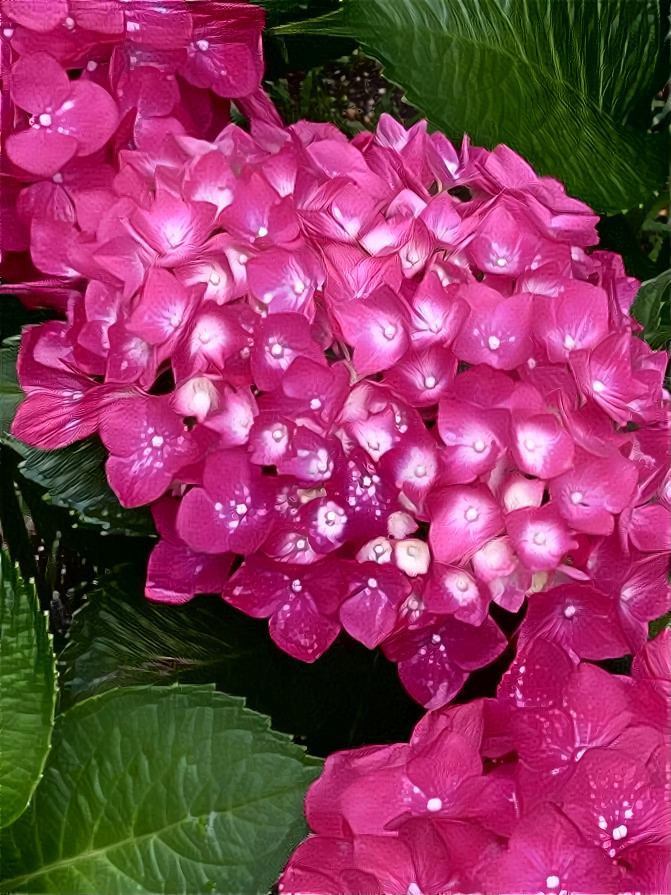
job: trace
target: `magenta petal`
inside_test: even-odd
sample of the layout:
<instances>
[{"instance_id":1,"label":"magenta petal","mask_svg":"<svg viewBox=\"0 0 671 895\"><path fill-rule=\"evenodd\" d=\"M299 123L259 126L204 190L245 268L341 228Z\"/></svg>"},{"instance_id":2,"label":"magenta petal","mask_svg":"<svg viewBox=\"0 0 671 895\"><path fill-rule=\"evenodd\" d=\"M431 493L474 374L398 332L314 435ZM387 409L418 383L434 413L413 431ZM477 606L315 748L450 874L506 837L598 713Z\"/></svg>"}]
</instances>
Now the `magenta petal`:
<instances>
[{"instance_id":1,"label":"magenta petal","mask_svg":"<svg viewBox=\"0 0 671 895\"><path fill-rule=\"evenodd\" d=\"M54 122L66 128L68 133L76 139L78 144L78 155L84 156L90 154L104 146L114 132L119 122L118 110L116 104L108 92L93 82L80 79L74 83L68 100L55 111Z\"/></svg>"},{"instance_id":2,"label":"magenta petal","mask_svg":"<svg viewBox=\"0 0 671 895\"><path fill-rule=\"evenodd\" d=\"M280 648L294 657L308 663L313 662L326 651L336 638L340 630L339 623L316 612L306 599L301 599L300 595L292 595L287 602L280 605L270 619L269 626L270 635Z\"/></svg>"},{"instance_id":3,"label":"magenta petal","mask_svg":"<svg viewBox=\"0 0 671 895\"><path fill-rule=\"evenodd\" d=\"M606 457L596 457L579 450L576 456L574 469L564 473L550 483L550 493L560 512L574 529L595 535L610 535L615 525L611 514L620 513L631 502L638 480L638 471L633 463L616 452Z\"/></svg>"},{"instance_id":4,"label":"magenta petal","mask_svg":"<svg viewBox=\"0 0 671 895\"><path fill-rule=\"evenodd\" d=\"M430 495L427 501L431 518L429 542L434 555L441 563L458 563L469 557L491 538L499 534L503 527L503 518L499 508L487 489L481 486L463 487L454 487L443 489Z\"/></svg>"},{"instance_id":5,"label":"magenta petal","mask_svg":"<svg viewBox=\"0 0 671 895\"><path fill-rule=\"evenodd\" d=\"M193 488L182 498L177 520L177 528L179 535L189 546L193 551L205 553L221 553L230 550L230 531L227 517L220 517L220 513L215 505L222 506L219 502L214 501L202 488Z\"/></svg>"},{"instance_id":6,"label":"magenta petal","mask_svg":"<svg viewBox=\"0 0 671 895\"><path fill-rule=\"evenodd\" d=\"M588 840L603 847L612 856L626 847L639 842L668 843L669 831L669 806L661 791L654 783L644 765L633 757L613 749L594 749L588 751L578 765L574 774L562 793L564 810Z\"/></svg>"},{"instance_id":7,"label":"magenta petal","mask_svg":"<svg viewBox=\"0 0 671 895\"><path fill-rule=\"evenodd\" d=\"M29 444L51 450L69 445L94 433L99 425L100 404L96 396L89 393L73 391L46 389L32 392L19 405L12 424L12 434Z\"/></svg>"},{"instance_id":8,"label":"magenta petal","mask_svg":"<svg viewBox=\"0 0 671 895\"><path fill-rule=\"evenodd\" d=\"M68 0L6 0L6 5L3 11L13 20L31 30L39 33L51 31L64 21L68 14Z\"/></svg>"},{"instance_id":9,"label":"magenta petal","mask_svg":"<svg viewBox=\"0 0 671 895\"><path fill-rule=\"evenodd\" d=\"M582 658L597 660L625 655L628 651L628 644L616 614L613 597L605 595L586 584L571 584L560 586L532 596L529 602L529 609L520 633L520 643L527 642L534 637L541 636L553 641Z\"/></svg>"},{"instance_id":10,"label":"magenta petal","mask_svg":"<svg viewBox=\"0 0 671 895\"><path fill-rule=\"evenodd\" d=\"M573 440L569 432L562 427L554 416L547 414L526 417L516 412L513 423L513 432L512 453L521 471L531 475L546 479L559 475L569 469L573 463L574 449Z\"/></svg>"},{"instance_id":11,"label":"magenta petal","mask_svg":"<svg viewBox=\"0 0 671 895\"><path fill-rule=\"evenodd\" d=\"M445 483L464 483L472 481L494 467L497 461L503 453L508 439L509 414L506 410L479 407L469 402L449 396L442 399L439 404L437 427L441 437L446 446L442 453L444 471L442 477Z\"/></svg>"},{"instance_id":12,"label":"magenta petal","mask_svg":"<svg viewBox=\"0 0 671 895\"><path fill-rule=\"evenodd\" d=\"M370 577L363 582L364 586L356 593L343 603L340 610L340 617L344 628L350 635L372 649L381 643L392 631L397 619L399 605L403 597L410 593L411 585L396 568L385 569L377 567L371 562L365 565L370 571Z\"/></svg>"},{"instance_id":13,"label":"magenta petal","mask_svg":"<svg viewBox=\"0 0 671 895\"><path fill-rule=\"evenodd\" d=\"M124 507L136 507L150 504L164 493L172 479L172 475L163 468L158 468L152 458L119 457L111 456L107 459L106 468L107 477L110 485Z\"/></svg>"},{"instance_id":14,"label":"magenta petal","mask_svg":"<svg viewBox=\"0 0 671 895\"><path fill-rule=\"evenodd\" d=\"M645 506L635 508L631 514L629 525L629 536L633 545L643 552L662 552L671 550L671 511L668 507L660 503L652 503Z\"/></svg>"},{"instance_id":15,"label":"magenta petal","mask_svg":"<svg viewBox=\"0 0 671 895\"><path fill-rule=\"evenodd\" d=\"M497 699L511 702L521 708L550 708L560 705L566 685L575 664L564 649L557 644L540 636L535 638L519 652L512 665L505 673L497 690Z\"/></svg>"},{"instance_id":16,"label":"magenta petal","mask_svg":"<svg viewBox=\"0 0 671 895\"><path fill-rule=\"evenodd\" d=\"M193 598L196 593L219 592L223 588L231 562L229 557L218 555L214 557L195 553L185 545L174 545L163 539L154 548L149 559L145 595L151 600L175 604L183 603Z\"/></svg>"},{"instance_id":17,"label":"magenta petal","mask_svg":"<svg viewBox=\"0 0 671 895\"><path fill-rule=\"evenodd\" d=\"M190 312L190 293L176 279L173 274L161 268L150 268L140 300L132 314L127 327L150 344L161 344L174 335Z\"/></svg>"},{"instance_id":18,"label":"magenta petal","mask_svg":"<svg viewBox=\"0 0 671 895\"><path fill-rule=\"evenodd\" d=\"M487 891L512 892L527 895L553 891L606 893L616 891L620 876L618 870L600 849L589 843L559 809L546 802L519 822L502 857L486 868L483 875ZM557 880L556 886L549 886Z\"/></svg>"},{"instance_id":19,"label":"magenta petal","mask_svg":"<svg viewBox=\"0 0 671 895\"><path fill-rule=\"evenodd\" d=\"M524 564L532 571L546 571L556 568L564 554L576 546L576 542L571 538L568 527L560 516L555 505L551 503L537 508L523 508L514 510L506 515L505 524L513 546Z\"/></svg>"},{"instance_id":20,"label":"magenta petal","mask_svg":"<svg viewBox=\"0 0 671 895\"><path fill-rule=\"evenodd\" d=\"M404 687L411 696L427 709L435 709L444 705L457 694L468 678L468 673L461 670L446 658L437 660L418 654L410 659L399 662L399 677Z\"/></svg>"},{"instance_id":21,"label":"magenta petal","mask_svg":"<svg viewBox=\"0 0 671 895\"><path fill-rule=\"evenodd\" d=\"M116 0L88 0L88 2L80 8L75 8L77 26L81 28L103 34L120 35L124 28L124 21L123 10L117 5Z\"/></svg>"},{"instance_id":22,"label":"magenta petal","mask_svg":"<svg viewBox=\"0 0 671 895\"><path fill-rule=\"evenodd\" d=\"M78 144L74 137L40 127L35 128L31 127L25 130L10 134L6 140L6 152L12 162L30 173L45 177L50 177L60 170L63 165L71 159L77 150Z\"/></svg>"},{"instance_id":23,"label":"magenta petal","mask_svg":"<svg viewBox=\"0 0 671 895\"><path fill-rule=\"evenodd\" d=\"M21 56L12 69L10 77L10 88L13 101L21 108L36 115L55 112L68 98L72 88L72 84L62 66L48 53L39 52L31 55ZM52 5L55 0L47 0L48 5ZM41 6L45 5L40 0L36 0Z\"/></svg>"}]
</instances>

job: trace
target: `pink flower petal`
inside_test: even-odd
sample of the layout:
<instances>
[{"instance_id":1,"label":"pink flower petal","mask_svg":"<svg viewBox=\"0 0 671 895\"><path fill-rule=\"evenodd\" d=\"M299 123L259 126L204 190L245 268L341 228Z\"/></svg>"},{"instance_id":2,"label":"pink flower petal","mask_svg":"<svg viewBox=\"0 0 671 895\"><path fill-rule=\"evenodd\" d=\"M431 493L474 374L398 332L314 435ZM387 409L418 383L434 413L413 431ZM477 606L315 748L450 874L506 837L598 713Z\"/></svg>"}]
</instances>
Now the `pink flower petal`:
<instances>
[{"instance_id":1,"label":"pink flower petal","mask_svg":"<svg viewBox=\"0 0 671 895\"><path fill-rule=\"evenodd\" d=\"M7 135L6 148L7 154L12 162L30 173L45 177L50 177L60 170L75 154L78 148L78 143L74 137L54 131L50 131L42 127L31 128Z\"/></svg>"},{"instance_id":2,"label":"pink flower petal","mask_svg":"<svg viewBox=\"0 0 671 895\"><path fill-rule=\"evenodd\" d=\"M12 68L10 76L10 90L13 101L21 108L37 116L46 113L54 113L68 98L72 88L72 84L62 66L48 53L36 53L31 55L21 56ZM54 0L48 0L52 5Z\"/></svg>"}]
</instances>

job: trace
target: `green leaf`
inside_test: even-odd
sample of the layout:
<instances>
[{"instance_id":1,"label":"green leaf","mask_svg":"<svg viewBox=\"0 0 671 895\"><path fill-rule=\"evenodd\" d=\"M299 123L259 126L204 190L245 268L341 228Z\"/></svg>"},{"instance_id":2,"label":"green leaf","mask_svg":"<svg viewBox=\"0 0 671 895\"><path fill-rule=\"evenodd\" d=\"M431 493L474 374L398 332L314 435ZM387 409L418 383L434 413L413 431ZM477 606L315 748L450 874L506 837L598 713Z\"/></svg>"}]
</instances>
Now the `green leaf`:
<instances>
[{"instance_id":1,"label":"green leaf","mask_svg":"<svg viewBox=\"0 0 671 895\"><path fill-rule=\"evenodd\" d=\"M15 821L25 809L40 779L49 750L56 698L56 681L55 662L45 616L40 612L33 581L25 582L4 551L0 551L0 826L5 827Z\"/></svg>"},{"instance_id":2,"label":"green leaf","mask_svg":"<svg viewBox=\"0 0 671 895\"><path fill-rule=\"evenodd\" d=\"M664 82L660 69L662 42L659 0L497 0L344 0L341 9L320 19L273 29L276 35L307 33L354 37L385 66L385 75L406 89L408 100L449 136L457 139L466 132L475 144L490 148L503 142L525 157L540 174L555 176L565 183L569 193L589 202L600 213L617 212L643 202L666 182L669 143L666 135L649 136L640 128L641 111Z\"/></svg>"},{"instance_id":3,"label":"green leaf","mask_svg":"<svg viewBox=\"0 0 671 895\"><path fill-rule=\"evenodd\" d=\"M671 612L669 612L664 615L654 620L649 623L649 638L651 639L655 637L667 628L671 628Z\"/></svg>"},{"instance_id":4,"label":"green leaf","mask_svg":"<svg viewBox=\"0 0 671 895\"><path fill-rule=\"evenodd\" d=\"M339 0L256 0L256 3L266 9L267 24L271 26L280 22L295 21L321 15L336 8Z\"/></svg>"},{"instance_id":5,"label":"green leaf","mask_svg":"<svg viewBox=\"0 0 671 895\"><path fill-rule=\"evenodd\" d=\"M289 731L314 754L326 755L335 750L376 742L406 740L423 711L400 686L395 666L349 638L341 638L316 663L309 665L297 661L275 646L268 635L267 622L250 618L216 597L200 597L180 607L153 603L143 596L141 584L128 571L119 579L106 578L74 615L67 644L59 659L64 699L66 704L108 689L137 684L184 682L194 683L215 682L219 690L245 696L250 707L270 715L276 728Z\"/></svg>"},{"instance_id":6,"label":"green leaf","mask_svg":"<svg viewBox=\"0 0 671 895\"><path fill-rule=\"evenodd\" d=\"M99 528L108 533L146 536L155 534L149 510L145 508L129 509L122 507L106 480L104 465L107 454L102 444L91 439L78 442L67 447L48 451L29 446L11 436L5 436L4 442L15 450L23 458L18 468L22 476L46 489L45 499L56 506L68 508L79 513L83 524Z\"/></svg>"},{"instance_id":7,"label":"green leaf","mask_svg":"<svg viewBox=\"0 0 671 895\"><path fill-rule=\"evenodd\" d=\"M19 337L13 337L5 341L0 348L0 438L8 433L17 407L24 395L18 384L16 372L16 368L19 346Z\"/></svg>"},{"instance_id":8,"label":"green leaf","mask_svg":"<svg viewBox=\"0 0 671 895\"><path fill-rule=\"evenodd\" d=\"M319 773L320 765L287 737L269 730L269 719L244 708L243 701L214 691L211 687L176 686L168 688L131 688L88 699L56 719L51 756L28 812L6 832L2 840L3 890L71 895L134 895L138 893L226 893L266 895L293 849L304 836L303 801L307 787Z\"/></svg>"},{"instance_id":9,"label":"green leaf","mask_svg":"<svg viewBox=\"0 0 671 895\"><path fill-rule=\"evenodd\" d=\"M660 348L671 339L671 269L665 271L658 276L644 283L640 287L632 308L632 314L644 327L644 336L653 348Z\"/></svg>"}]
</instances>

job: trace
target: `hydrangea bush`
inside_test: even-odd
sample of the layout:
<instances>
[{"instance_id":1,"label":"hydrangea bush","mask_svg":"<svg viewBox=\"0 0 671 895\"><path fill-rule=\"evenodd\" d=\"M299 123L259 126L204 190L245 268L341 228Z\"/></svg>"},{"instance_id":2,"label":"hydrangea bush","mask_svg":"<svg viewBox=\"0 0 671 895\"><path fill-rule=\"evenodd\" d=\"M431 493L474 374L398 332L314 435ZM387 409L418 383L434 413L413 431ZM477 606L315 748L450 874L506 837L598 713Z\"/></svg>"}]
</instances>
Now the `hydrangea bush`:
<instances>
[{"instance_id":1,"label":"hydrangea bush","mask_svg":"<svg viewBox=\"0 0 671 895\"><path fill-rule=\"evenodd\" d=\"M81 189L85 162L50 154L64 135L43 116L76 114L80 85L97 104L95 149L112 136L120 111L101 83L69 79L58 62L33 53L20 56L12 69L11 98L37 122L7 138L10 159L52 175L20 190L16 207L30 235L31 260L41 275L59 277L67 319L28 330L19 357L19 381L27 396L14 419L13 434L32 445L54 449L98 432L108 450L107 477L125 507L151 504L162 539L149 563L147 595L173 603L213 590L250 615L269 618L271 637L302 661L318 659L342 629L371 648L382 645L409 692L428 709L446 704L472 671L494 660L507 642L488 612L491 601L514 613L531 596L523 637L546 633L582 658L616 657L643 645L647 623L670 604L661 552L669 547L669 492L663 476L667 439L663 378L665 354L649 350L628 313L637 283L625 275L618 256L594 249L596 217L551 179L539 177L505 146L490 152L464 144L459 154L441 134L429 135L423 122L407 132L387 115L375 132L347 141L335 128L302 122L285 130L267 114L253 117L252 135L229 123L213 140L191 134L176 117L149 116L136 126L130 148L113 147L104 185Z\"/></svg>"},{"instance_id":2,"label":"hydrangea bush","mask_svg":"<svg viewBox=\"0 0 671 895\"><path fill-rule=\"evenodd\" d=\"M123 507L150 506L160 539L148 560L146 597L172 605L213 592L244 613L266 620L274 643L299 661L314 663L343 631L396 664L403 687L428 712L408 743L334 754L307 797L307 817L314 835L299 847L281 881L281 892L666 892L668 635L648 644L648 623L671 609L666 559L671 546L671 481L668 474L669 396L663 384L667 356L648 347L629 311L640 283L626 274L620 256L599 248L594 212L505 146L478 149L465 137L459 149L422 121L407 129L385 114L374 132L348 139L335 126L304 121L285 127L261 86L263 10L247 3L42 0L4 0L2 39L9 99L2 107L4 142L0 274L28 307L50 306L61 318L24 328L17 369L24 398L12 422L13 436L47 451L97 437L107 449L106 476ZM501 657L514 630L517 655L494 698L446 708L474 671ZM615 676L591 663L635 653L632 678Z\"/></svg>"},{"instance_id":3,"label":"hydrangea bush","mask_svg":"<svg viewBox=\"0 0 671 895\"><path fill-rule=\"evenodd\" d=\"M307 793L306 814L313 833L295 852L279 884L280 893L390 892L430 895L447 892L556 894L565 893L668 892L670 887L668 842L670 833L668 703L671 673L668 629L635 655L631 678L611 674L590 663L575 661L567 650L541 637L520 653L500 684L497 697L427 713L408 742L337 753L326 760L324 772Z\"/></svg>"}]
</instances>

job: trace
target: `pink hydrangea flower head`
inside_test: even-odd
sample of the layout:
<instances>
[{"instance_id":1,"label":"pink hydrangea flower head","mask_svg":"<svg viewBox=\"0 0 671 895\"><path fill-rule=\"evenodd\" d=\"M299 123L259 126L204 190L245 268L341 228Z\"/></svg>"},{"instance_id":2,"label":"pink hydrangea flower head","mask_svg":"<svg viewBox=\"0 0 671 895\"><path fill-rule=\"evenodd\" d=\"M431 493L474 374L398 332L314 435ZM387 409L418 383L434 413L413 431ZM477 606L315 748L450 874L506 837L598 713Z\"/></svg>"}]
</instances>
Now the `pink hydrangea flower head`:
<instances>
[{"instance_id":1,"label":"pink hydrangea flower head","mask_svg":"<svg viewBox=\"0 0 671 895\"><path fill-rule=\"evenodd\" d=\"M291 857L280 881L280 892L318 891L497 892L543 893L631 891L661 893L668 874L670 822L666 733L647 724L647 708L632 692L650 673L668 678L668 638L664 637L644 649L634 660L637 678L612 675L588 662L577 664L562 647L538 638L522 648L495 697L426 713L407 742L365 747L331 755L307 794L305 808L311 833Z\"/></svg>"},{"instance_id":2,"label":"pink hydrangea flower head","mask_svg":"<svg viewBox=\"0 0 671 895\"><path fill-rule=\"evenodd\" d=\"M240 610L265 617L279 646L303 661L315 661L342 630L371 648L383 647L409 692L425 706L440 707L456 695L470 674L501 655L508 640L492 618L529 611L515 629L520 653L535 656L534 641L575 660L601 660L642 648L648 623L669 608L662 553L669 548L668 395L663 386L665 358L640 340L640 327L627 315L637 285L610 252L592 251L596 242L594 213L504 146L489 152L464 139L459 150L423 122L407 129L383 115L375 132L349 139L334 126L301 122L286 128L260 86L262 9L242 3L174 2L163 8L135 0L8 0L2 7L17 25L9 38L12 124L6 138L14 235L2 242L2 281L33 306L47 302L61 318L25 330L17 374L26 395L13 422L13 434L38 447L60 447L98 434L108 450L107 478L125 506L153 505L161 540L151 556L146 590L151 599L182 603L204 589L221 593ZM377 861L375 843L324 846L340 857L334 886L446 887L425 868L421 843L441 841L442 866L469 887L479 879L465 866L455 842L479 842L495 856L505 845L469 828L445 827L447 815L438 810L429 825L369 831L401 842ZM508 837L519 811L535 805L531 762L513 774L505 761L488 768L487 791L500 821L482 813L448 823L481 824L494 836ZM509 705L489 712L499 725L491 741L516 748ZM646 725L655 731L656 683L635 684L645 706ZM566 752L573 721L557 720L557 736ZM229 98L249 121L248 129L230 123ZM376 870L366 878L355 868L362 854ZM468 791L474 804L484 798L477 782ZM630 747L647 735L622 731Z\"/></svg>"}]
</instances>

